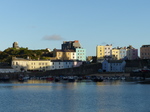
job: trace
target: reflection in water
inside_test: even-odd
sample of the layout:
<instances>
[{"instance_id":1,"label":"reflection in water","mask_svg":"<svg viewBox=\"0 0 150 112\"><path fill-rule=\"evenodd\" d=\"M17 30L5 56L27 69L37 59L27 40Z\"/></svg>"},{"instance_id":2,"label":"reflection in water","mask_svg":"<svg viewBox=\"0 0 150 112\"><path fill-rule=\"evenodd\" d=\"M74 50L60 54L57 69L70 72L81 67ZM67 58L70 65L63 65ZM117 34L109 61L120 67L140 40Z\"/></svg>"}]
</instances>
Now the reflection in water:
<instances>
[{"instance_id":1,"label":"reflection in water","mask_svg":"<svg viewBox=\"0 0 150 112\"><path fill-rule=\"evenodd\" d=\"M11 81L13 82L5 83L0 83L0 97L1 101L0 106L0 112L4 111L5 109L5 112L12 112L10 111L19 112L25 112L29 111L42 112L136 112L146 112L150 111L149 106L150 101L147 99L150 99L149 92L150 94L150 85L144 85L132 83L130 83L123 81L111 81L97 82L99 83L93 82L75 82L71 83L67 82L61 82L57 83L43 80L30 80L26 82Z\"/></svg>"},{"instance_id":2,"label":"reflection in water","mask_svg":"<svg viewBox=\"0 0 150 112\"><path fill-rule=\"evenodd\" d=\"M120 85L122 81L123 82L125 81L116 80L112 81L114 80L110 81L108 81L98 82L95 84L103 86L108 85Z\"/></svg>"}]
</instances>

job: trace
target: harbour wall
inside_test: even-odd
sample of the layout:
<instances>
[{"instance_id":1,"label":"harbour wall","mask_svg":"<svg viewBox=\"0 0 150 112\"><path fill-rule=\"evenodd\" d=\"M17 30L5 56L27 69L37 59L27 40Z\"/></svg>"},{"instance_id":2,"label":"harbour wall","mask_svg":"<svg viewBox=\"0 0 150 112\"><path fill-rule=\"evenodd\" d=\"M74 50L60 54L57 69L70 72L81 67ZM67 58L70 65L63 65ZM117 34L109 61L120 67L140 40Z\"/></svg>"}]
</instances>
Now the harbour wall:
<instances>
[{"instance_id":1,"label":"harbour wall","mask_svg":"<svg viewBox=\"0 0 150 112\"><path fill-rule=\"evenodd\" d=\"M3 78L7 76L11 79L18 79L18 78L20 75L32 77L41 77L56 76L64 76L62 75L69 76L101 76L105 77L106 75L106 77L119 76L123 76L130 77L130 73L100 73L86 74L50 74L47 72L37 72L27 73L23 72L19 72L17 73L2 73L0 74L0 78Z\"/></svg>"}]
</instances>

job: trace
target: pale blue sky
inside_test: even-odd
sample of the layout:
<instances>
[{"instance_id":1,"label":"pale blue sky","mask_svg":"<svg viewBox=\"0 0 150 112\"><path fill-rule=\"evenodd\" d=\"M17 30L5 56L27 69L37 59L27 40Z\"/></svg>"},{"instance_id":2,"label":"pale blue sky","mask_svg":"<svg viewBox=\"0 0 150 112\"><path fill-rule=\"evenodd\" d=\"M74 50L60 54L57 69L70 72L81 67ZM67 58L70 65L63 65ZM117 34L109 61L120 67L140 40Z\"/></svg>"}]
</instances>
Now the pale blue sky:
<instances>
[{"instance_id":1,"label":"pale blue sky","mask_svg":"<svg viewBox=\"0 0 150 112\"><path fill-rule=\"evenodd\" d=\"M12 46L12 42L18 42L20 47L27 47L30 49L42 49L49 48L53 50L55 48L60 49L63 41L70 41L79 40L81 46L87 50L87 56L96 56L96 45L102 45L111 44L115 47L122 47L130 45L138 49L144 44L150 44L150 0L0 0L0 50L2 51L7 48Z\"/></svg>"}]
</instances>

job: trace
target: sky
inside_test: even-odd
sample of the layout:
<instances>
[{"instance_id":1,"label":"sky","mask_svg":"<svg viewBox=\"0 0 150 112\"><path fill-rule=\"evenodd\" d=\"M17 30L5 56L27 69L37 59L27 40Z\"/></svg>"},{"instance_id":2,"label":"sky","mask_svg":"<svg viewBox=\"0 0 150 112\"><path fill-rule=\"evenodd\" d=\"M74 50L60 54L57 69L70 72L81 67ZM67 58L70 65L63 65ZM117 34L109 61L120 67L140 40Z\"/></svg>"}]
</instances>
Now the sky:
<instances>
[{"instance_id":1,"label":"sky","mask_svg":"<svg viewBox=\"0 0 150 112\"><path fill-rule=\"evenodd\" d=\"M113 47L123 47L131 45L135 48L140 52L140 47L143 45L149 45L150 43L150 0L0 0L0 52L12 46L13 42L18 42L19 47L27 47L30 49L44 49L48 48L52 50L55 48L57 49L61 49L61 44L65 41L71 41L78 40L83 48L86 49L86 56L96 56L96 46L101 45L112 44Z\"/></svg>"}]
</instances>

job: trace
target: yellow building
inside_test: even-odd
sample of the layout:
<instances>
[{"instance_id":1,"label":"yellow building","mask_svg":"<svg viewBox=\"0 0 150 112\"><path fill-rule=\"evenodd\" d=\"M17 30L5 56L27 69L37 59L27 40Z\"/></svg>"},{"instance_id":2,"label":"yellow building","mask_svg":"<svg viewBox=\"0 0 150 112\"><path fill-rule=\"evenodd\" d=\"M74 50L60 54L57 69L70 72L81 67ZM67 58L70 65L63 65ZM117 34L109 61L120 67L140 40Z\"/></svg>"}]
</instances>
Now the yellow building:
<instances>
[{"instance_id":1,"label":"yellow building","mask_svg":"<svg viewBox=\"0 0 150 112\"><path fill-rule=\"evenodd\" d=\"M103 59L105 55L105 51L104 50L105 46L97 46L96 49L96 53L97 59Z\"/></svg>"},{"instance_id":2,"label":"yellow building","mask_svg":"<svg viewBox=\"0 0 150 112\"><path fill-rule=\"evenodd\" d=\"M100 46L102 45L96 47L96 52L97 60L106 58L111 57L111 55L112 45L108 45L108 44L104 46Z\"/></svg>"},{"instance_id":3,"label":"yellow building","mask_svg":"<svg viewBox=\"0 0 150 112\"><path fill-rule=\"evenodd\" d=\"M117 60L121 59L120 58L120 50L115 48L114 47L111 51L112 59Z\"/></svg>"},{"instance_id":4,"label":"yellow building","mask_svg":"<svg viewBox=\"0 0 150 112\"><path fill-rule=\"evenodd\" d=\"M76 52L73 50L62 50L54 49L53 52L53 56L54 56L56 60L76 60Z\"/></svg>"}]
</instances>

